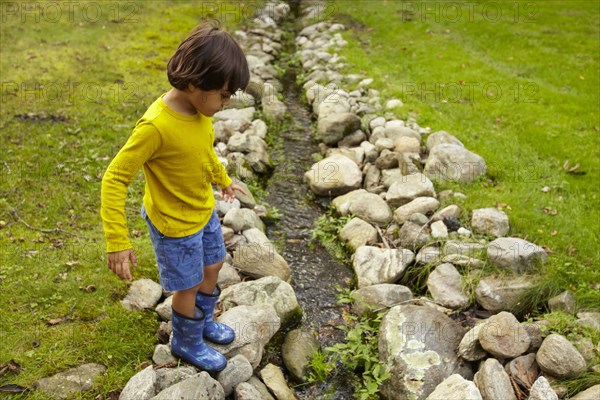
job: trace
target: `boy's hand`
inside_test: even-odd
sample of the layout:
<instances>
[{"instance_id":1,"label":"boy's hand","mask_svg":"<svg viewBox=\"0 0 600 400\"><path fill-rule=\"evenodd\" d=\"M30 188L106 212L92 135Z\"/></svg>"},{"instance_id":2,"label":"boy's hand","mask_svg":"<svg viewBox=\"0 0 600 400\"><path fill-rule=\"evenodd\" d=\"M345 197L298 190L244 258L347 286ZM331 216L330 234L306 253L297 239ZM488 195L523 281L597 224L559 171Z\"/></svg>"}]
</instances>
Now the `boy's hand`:
<instances>
[{"instance_id":1,"label":"boy's hand","mask_svg":"<svg viewBox=\"0 0 600 400\"><path fill-rule=\"evenodd\" d=\"M244 188L234 183L233 183L224 189L221 189L221 195L223 196L224 200L228 202L232 202L235 198L235 190L237 190L241 192L242 193L247 195L248 193Z\"/></svg>"},{"instance_id":2,"label":"boy's hand","mask_svg":"<svg viewBox=\"0 0 600 400\"><path fill-rule=\"evenodd\" d=\"M132 267L137 267L137 261L133 249L129 249L124 251L114 252L108 253L108 267L116 274L122 279L128 280L132 280L132 277L129 265L131 261Z\"/></svg>"}]
</instances>

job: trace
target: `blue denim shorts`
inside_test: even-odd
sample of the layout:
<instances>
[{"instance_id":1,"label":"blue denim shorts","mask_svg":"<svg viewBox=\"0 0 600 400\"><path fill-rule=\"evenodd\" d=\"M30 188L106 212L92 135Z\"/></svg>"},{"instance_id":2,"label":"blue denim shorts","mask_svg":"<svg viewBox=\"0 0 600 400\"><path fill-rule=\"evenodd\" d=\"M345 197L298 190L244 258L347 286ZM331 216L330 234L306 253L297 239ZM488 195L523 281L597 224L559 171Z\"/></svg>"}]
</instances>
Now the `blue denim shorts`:
<instances>
[{"instance_id":1,"label":"blue denim shorts","mask_svg":"<svg viewBox=\"0 0 600 400\"><path fill-rule=\"evenodd\" d=\"M142 206L141 213L147 224L158 265L161 285L165 290L172 291L184 290L198 285L203 279L204 275L203 270L204 266L215 264L223 260L226 254L221 227L216 211L214 211L208 223L199 231L189 236L173 238L164 235L153 225Z\"/></svg>"}]
</instances>

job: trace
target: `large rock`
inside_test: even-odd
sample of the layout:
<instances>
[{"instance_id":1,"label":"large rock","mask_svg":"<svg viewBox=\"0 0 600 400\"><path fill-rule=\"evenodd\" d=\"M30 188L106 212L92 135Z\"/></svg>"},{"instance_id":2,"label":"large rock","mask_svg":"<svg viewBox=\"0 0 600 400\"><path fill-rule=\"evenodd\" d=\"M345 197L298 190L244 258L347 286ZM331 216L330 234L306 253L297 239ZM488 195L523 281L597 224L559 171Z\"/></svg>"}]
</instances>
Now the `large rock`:
<instances>
[{"instance_id":1,"label":"large rock","mask_svg":"<svg viewBox=\"0 0 600 400\"><path fill-rule=\"evenodd\" d=\"M242 272L252 277L259 278L269 276L275 276L284 281L289 281L291 278L291 270L286 260L278 253L273 245L263 245L256 243L247 243L236 247L233 257L233 265Z\"/></svg>"},{"instance_id":2,"label":"large rock","mask_svg":"<svg viewBox=\"0 0 600 400\"><path fill-rule=\"evenodd\" d=\"M158 303L163 294L161 285L150 279L141 279L133 282L126 297L120 302L127 310L136 311L154 308Z\"/></svg>"},{"instance_id":3,"label":"large rock","mask_svg":"<svg viewBox=\"0 0 600 400\"><path fill-rule=\"evenodd\" d=\"M528 400L559 400L558 396L552 388L550 384L546 378L541 375L533 384L530 390L529 396Z\"/></svg>"},{"instance_id":4,"label":"large rock","mask_svg":"<svg viewBox=\"0 0 600 400\"><path fill-rule=\"evenodd\" d=\"M267 153L268 149L268 145L264 140L257 136L251 135L244 133L236 133L232 135L227 144L228 150L232 152L238 152L245 153L256 152L262 154Z\"/></svg>"},{"instance_id":5,"label":"large rock","mask_svg":"<svg viewBox=\"0 0 600 400\"><path fill-rule=\"evenodd\" d=\"M483 400L518 400L513 390L510 378L500 363L495 358L488 358L483 364L475 375L474 382L479 389Z\"/></svg>"},{"instance_id":6,"label":"large rock","mask_svg":"<svg viewBox=\"0 0 600 400\"><path fill-rule=\"evenodd\" d=\"M414 174L401 176L401 179L394 181L389 188L386 197L386 201L390 206L395 208L408 203L419 197L435 197L435 190L433 184L428 177L420 173L416 173Z\"/></svg>"},{"instance_id":7,"label":"large rock","mask_svg":"<svg viewBox=\"0 0 600 400\"><path fill-rule=\"evenodd\" d=\"M464 307L469 304L469 297L463 292L463 278L456 268L451 263L445 263L436 267L429 275L427 281L427 287L433 298L436 303L446 307L454 309Z\"/></svg>"},{"instance_id":8,"label":"large rock","mask_svg":"<svg viewBox=\"0 0 600 400\"><path fill-rule=\"evenodd\" d=\"M224 120L230 120L241 121L247 126L251 124L255 111L255 107L250 107L242 109L228 109L217 112L213 116L214 121Z\"/></svg>"},{"instance_id":9,"label":"large rock","mask_svg":"<svg viewBox=\"0 0 600 400\"><path fill-rule=\"evenodd\" d=\"M278 400L297 400L292 390L288 387L281 369L274 365L269 363L260 371L260 375L265 385L269 388L272 393L274 393Z\"/></svg>"},{"instance_id":10,"label":"large rock","mask_svg":"<svg viewBox=\"0 0 600 400\"><path fill-rule=\"evenodd\" d=\"M433 264L438 264L442 259L442 249L436 246L427 246L422 248L421 248L417 255L415 260L416 264L422 265Z\"/></svg>"},{"instance_id":11,"label":"large rock","mask_svg":"<svg viewBox=\"0 0 600 400\"><path fill-rule=\"evenodd\" d=\"M228 211L223 220L223 224L231 228L236 232L240 232L254 228L258 228L263 232L265 232L265 226L257 214L253 210L247 209L232 209Z\"/></svg>"},{"instance_id":12,"label":"large rock","mask_svg":"<svg viewBox=\"0 0 600 400\"><path fill-rule=\"evenodd\" d=\"M267 387L257 376L253 375L247 382L249 384L258 392L260 393L260 397L256 400L274 400L276 399L272 396Z\"/></svg>"},{"instance_id":13,"label":"large rock","mask_svg":"<svg viewBox=\"0 0 600 400\"><path fill-rule=\"evenodd\" d=\"M493 208L484 208L473 210L471 222L471 226L475 232L495 237L503 237L509 232L509 218L503 211Z\"/></svg>"},{"instance_id":14,"label":"large rock","mask_svg":"<svg viewBox=\"0 0 600 400\"><path fill-rule=\"evenodd\" d=\"M517 305L522 295L535 285L531 278L524 277L509 278L505 278L490 276L480 280L475 290L476 300L484 309L493 312L505 311L510 310Z\"/></svg>"},{"instance_id":15,"label":"large rock","mask_svg":"<svg viewBox=\"0 0 600 400\"><path fill-rule=\"evenodd\" d=\"M260 392L249 383L243 382L235 387L235 400L264 400Z\"/></svg>"},{"instance_id":16,"label":"large rock","mask_svg":"<svg viewBox=\"0 0 600 400\"><path fill-rule=\"evenodd\" d=\"M487 354L485 350L481 346L479 342L479 333L484 324L480 323L467 332L463 337L458 347L458 355L462 358L468 361L476 361L484 358Z\"/></svg>"},{"instance_id":17,"label":"large rock","mask_svg":"<svg viewBox=\"0 0 600 400\"><path fill-rule=\"evenodd\" d=\"M224 289L221 294L220 299L226 311L227 310L240 305L253 306L264 304L271 304L275 309L283 325L293 322L302 313L294 291L290 284L275 276L270 276L251 281L242 282Z\"/></svg>"},{"instance_id":18,"label":"large rock","mask_svg":"<svg viewBox=\"0 0 600 400\"><path fill-rule=\"evenodd\" d=\"M459 145L453 144L443 144L436 145L432 148L425 166L424 172L429 178L441 181L470 182L486 173L486 164L483 158Z\"/></svg>"},{"instance_id":19,"label":"large rock","mask_svg":"<svg viewBox=\"0 0 600 400\"><path fill-rule=\"evenodd\" d=\"M311 190L317 195L322 196L338 196L360 188L362 181L362 173L356 163L349 158L341 155L332 155L332 156L312 165L311 169L305 173L305 177Z\"/></svg>"},{"instance_id":20,"label":"large rock","mask_svg":"<svg viewBox=\"0 0 600 400\"><path fill-rule=\"evenodd\" d=\"M547 258L547 253L540 247L528 241L518 238L498 238L490 243L487 250L487 256L489 261L496 266L509 269L517 273L524 273L534 270L539 264L543 264Z\"/></svg>"},{"instance_id":21,"label":"large rock","mask_svg":"<svg viewBox=\"0 0 600 400\"><path fill-rule=\"evenodd\" d=\"M218 373L217 380L223 388L225 396L229 396L237 385L248 380L253 375L253 369L248 360L243 355L239 354L229 359L225 368L225 369Z\"/></svg>"},{"instance_id":22,"label":"large rock","mask_svg":"<svg viewBox=\"0 0 600 400\"><path fill-rule=\"evenodd\" d=\"M371 285L383 283L393 283L400 279L406 268L414 259L414 253L406 249L381 249L377 247L369 246L361 246L352 257L353 268L357 276L358 283L358 287L361 288Z\"/></svg>"},{"instance_id":23,"label":"large rock","mask_svg":"<svg viewBox=\"0 0 600 400\"><path fill-rule=\"evenodd\" d=\"M139 372L130 379L121 393L118 400L146 400L150 399L156 395L156 391L155 386L157 377L156 372L151 364L150 366Z\"/></svg>"},{"instance_id":24,"label":"large rock","mask_svg":"<svg viewBox=\"0 0 600 400\"><path fill-rule=\"evenodd\" d=\"M157 394L164 390L193 376L199 372L192 366L180 366L175 368L161 368L156 370L156 383L155 387Z\"/></svg>"},{"instance_id":25,"label":"large rock","mask_svg":"<svg viewBox=\"0 0 600 400\"><path fill-rule=\"evenodd\" d=\"M428 396L426 400L482 400L482 398L479 390L473 382L465 379L461 376L457 374L453 374L438 385L432 393Z\"/></svg>"},{"instance_id":26,"label":"large rock","mask_svg":"<svg viewBox=\"0 0 600 400\"><path fill-rule=\"evenodd\" d=\"M531 340L526 330L512 314L507 312L502 312L489 318L486 321L478 332L478 338L482 348L489 353L500 358L514 358L522 354L529 349Z\"/></svg>"},{"instance_id":27,"label":"large rock","mask_svg":"<svg viewBox=\"0 0 600 400\"><path fill-rule=\"evenodd\" d=\"M413 299L412 291L405 286L394 284L377 284L354 290L350 295L354 299L353 306L353 311L359 315L362 315L366 312L372 310L378 310L382 308L395 306L408 302Z\"/></svg>"},{"instance_id":28,"label":"large rock","mask_svg":"<svg viewBox=\"0 0 600 400\"><path fill-rule=\"evenodd\" d=\"M549 375L559 378L571 378L586 370L586 363L584 358L570 341L563 336L558 334L549 334L544 340L536 355L536 360L540 368Z\"/></svg>"},{"instance_id":29,"label":"large rock","mask_svg":"<svg viewBox=\"0 0 600 400\"><path fill-rule=\"evenodd\" d=\"M106 366L93 363L88 363L75 368L70 369L47 378L43 378L38 381L37 386L38 390L42 391L56 399L65 399L70 398L79 392L91 390L94 380L106 371Z\"/></svg>"},{"instance_id":30,"label":"large rock","mask_svg":"<svg viewBox=\"0 0 600 400\"><path fill-rule=\"evenodd\" d=\"M452 144L464 147L463 143L458 139L454 136L444 131L439 131L430 134L427 138L426 144L428 151L432 149L436 146L440 144Z\"/></svg>"},{"instance_id":31,"label":"large rock","mask_svg":"<svg viewBox=\"0 0 600 400\"><path fill-rule=\"evenodd\" d=\"M591 387L579 393L571 398L571 400L598 400L600 397L600 384Z\"/></svg>"},{"instance_id":32,"label":"large rock","mask_svg":"<svg viewBox=\"0 0 600 400\"><path fill-rule=\"evenodd\" d=\"M373 193L370 193L363 189L359 189L335 198L331 203L343 217L350 214L356 216L369 223L379 226L384 226L390 223L392 219L392 211L386 202L379 196Z\"/></svg>"},{"instance_id":33,"label":"large rock","mask_svg":"<svg viewBox=\"0 0 600 400\"><path fill-rule=\"evenodd\" d=\"M398 241L402 247L410 250L417 251L429 242L430 242L430 228L426 225L421 226L409 221L403 224L401 228L398 232Z\"/></svg>"},{"instance_id":34,"label":"large rock","mask_svg":"<svg viewBox=\"0 0 600 400\"><path fill-rule=\"evenodd\" d=\"M282 357L286 368L294 380L298 382L304 382L308 366L313 357L315 352L319 349L319 341L309 332L298 329L294 329L286 335L282 348Z\"/></svg>"},{"instance_id":35,"label":"large rock","mask_svg":"<svg viewBox=\"0 0 600 400\"><path fill-rule=\"evenodd\" d=\"M393 218L396 223L400 224L404 224L409 219L412 214L417 213L426 214L435 210L439 207L439 201L432 197L418 197L408 203L403 205L395 210L393 214Z\"/></svg>"},{"instance_id":36,"label":"large rock","mask_svg":"<svg viewBox=\"0 0 600 400\"><path fill-rule=\"evenodd\" d=\"M165 400L184 399L207 400L224 400L225 397L223 389L219 383L210 376L207 372L204 371L172 386L162 391L156 396L151 399L154 400Z\"/></svg>"},{"instance_id":37,"label":"large rock","mask_svg":"<svg viewBox=\"0 0 600 400\"><path fill-rule=\"evenodd\" d=\"M371 245L377 243L379 237L376 228L360 218L353 218L345 224L343 228L340 230L339 235L340 239L348 244L352 251L356 251L360 246Z\"/></svg>"},{"instance_id":38,"label":"large rock","mask_svg":"<svg viewBox=\"0 0 600 400\"><path fill-rule=\"evenodd\" d=\"M232 328L236 334L235 339L232 343L224 346L214 345L213 347L222 353L230 357L240 354L244 355L251 364L253 368L256 368L260 362L264 351L264 347L279 329L281 325L281 321L273 305L269 304L261 304L252 306L241 305L226 311L218 318L218 321Z\"/></svg>"},{"instance_id":39,"label":"large rock","mask_svg":"<svg viewBox=\"0 0 600 400\"><path fill-rule=\"evenodd\" d=\"M391 308L382 320L379 336L379 356L380 362L388 366L392 377L382 385L381 390L384 399L393 400L413 399L418 400L427 398L439 384L451 375L458 374L468 379L473 375L470 369L456 354L455 350L461 340L463 332L461 326L442 313L432 308L425 306L404 305Z\"/></svg>"},{"instance_id":40,"label":"large rock","mask_svg":"<svg viewBox=\"0 0 600 400\"><path fill-rule=\"evenodd\" d=\"M343 113L330 115L318 119L317 128L319 139L329 146L336 144L346 136L361 128L361 122L359 117L352 113Z\"/></svg>"}]
</instances>

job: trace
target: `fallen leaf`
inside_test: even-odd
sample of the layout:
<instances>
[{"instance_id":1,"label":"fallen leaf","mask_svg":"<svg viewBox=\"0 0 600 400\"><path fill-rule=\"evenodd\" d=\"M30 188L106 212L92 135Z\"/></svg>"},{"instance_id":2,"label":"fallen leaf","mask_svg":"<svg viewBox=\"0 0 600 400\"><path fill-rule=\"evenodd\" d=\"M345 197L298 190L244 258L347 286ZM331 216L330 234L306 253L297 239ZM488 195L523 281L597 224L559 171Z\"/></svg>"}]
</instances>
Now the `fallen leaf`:
<instances>
[{"instance_id":1,"label":"fallen leaf","mask_svg":"<svg viewBox=\"0 0 600 400\"><path fill-rule=\"evenodd\" d=\"M555 236L559 233L558 232L557 230L553 230L551 233L552 236Z\"/></svg>"},{"instance_id":2,"label":"fallen leaf","mask_svg":"<svg viewBox=\"0 0 600 400\"><path fill-rule=\"evenodd\" d=\"M585 77L582 75L580 75L579 78L581 80L585 80Z\"/></svg>"},{"instance_id":3,"label":"fallen leaf","mask_svg":"<svg viewBox=\"0 0 600 400\"><path fill-rule=\"evenodd\" d=\"M72 267L79 264L79 262L77 261L70 261L66 262L66 265L70 267Z\"/></svg>"},{"instance_id":4,"label":"fallen leaf","mask_svg":"<svg viewBox=\"0 0 600 400\"><path fill-rule=\"evenodd\" d=\"M576 248L572 246L572 248L571 246L568 250L568 255L573 255L576 251L577 253L577 249Z\"/></svg>"},{"instance_id":5,"label":"fallen leaf","mask_svg":"<svg viewBox=\"0 0 600 400\"><path fill-rule=\"evenodd\" d=\"M52 326L57 325L63 322L66 319L63 317L59 317L61 318L54 318L47 321L47 325Z\"/></svg>"},{"instance_id":6,"label":"fallen leaf","mask_svg":"<svg viewBox=\"0 0 600 400\"><path fill-rule=\"evenodd\" d=\"M546 186L545 186L540 190L545 193L546 193L550 191L551 190L550 187Z\"/></svg>"}]
</instances>

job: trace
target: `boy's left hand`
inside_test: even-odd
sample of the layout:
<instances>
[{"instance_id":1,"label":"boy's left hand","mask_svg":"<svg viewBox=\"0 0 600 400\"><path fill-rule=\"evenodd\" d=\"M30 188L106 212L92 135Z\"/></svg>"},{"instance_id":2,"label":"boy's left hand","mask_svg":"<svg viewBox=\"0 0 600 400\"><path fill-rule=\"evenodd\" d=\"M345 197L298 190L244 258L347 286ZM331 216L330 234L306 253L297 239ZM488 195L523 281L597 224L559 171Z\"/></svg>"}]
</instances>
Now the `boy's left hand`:
<instances>
[{"instance_id":1,"label":"boy's left hand","mask_svg":"<svg viewBox=\"0 0 600 400\"><path fill-rule=\"evenodd\" d=\"M224 200L228 202L232 202L235 198L235 190L237 190L241 192L242 193L247 195L248 193L244 188L234 183L230 184L227 188L221 189L221 195L223 196Z\"/></svg>"}]
</instances>

